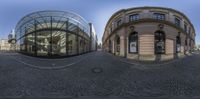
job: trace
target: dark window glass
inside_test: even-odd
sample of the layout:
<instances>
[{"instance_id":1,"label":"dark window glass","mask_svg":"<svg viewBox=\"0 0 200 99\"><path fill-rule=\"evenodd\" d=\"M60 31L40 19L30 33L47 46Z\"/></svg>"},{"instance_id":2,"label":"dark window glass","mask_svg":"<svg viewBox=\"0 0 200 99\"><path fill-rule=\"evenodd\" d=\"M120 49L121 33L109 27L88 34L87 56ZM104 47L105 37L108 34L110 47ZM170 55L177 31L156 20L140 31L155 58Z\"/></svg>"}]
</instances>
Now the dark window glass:
<instances>
[{"instance_id":1,"label":"dark window glass","mask_svg":"<svg viewBox=\"0 0 200 99\"><path fill-rule=\"evenodd\" d=\"M184 24L184 31L187 32L187 24Z\"/></svg>"},{"instance_id":2,"label":"dark window glass","mask_svg":"<svg viewBox=\"0 0 200 99\"><path fill-rule=\"evenodd\" d=\"M138 33L136 32L134 32L130 34L129 37L129 53L137 53L138 51Z\"/></svg>"},{"instance_id":3,"label":"dark window glass","mask_svg":"<svg viewBox=\"0 0 200 99\"><path fill-rule=\"evenodd\" d=\"M177 53L181 51L181 41L180 36L177 36L176 39L176 51Z\"/></svg>"},{"instance_id":4,"label":"dark window glass","mask_svg":"<svg viewBox=\"0 0 200 99\"><path fill-rule=\"evenodd\" d=\"M187 40L186 38L185 43L186 47L188 45Z\"/></svg>"},{"instance_id":5,"label":"dark window glass","mask_svg":"<svg viewBox=\"0 0 200 99\"><path fill-rule=\"evenodd\" d=\"M112 50L112 43L110 39L109 41L109 52L113 51Z\"/></svg>"},{"instance_id":6,"label":"dark window glass","mask_svg":"<svg viewBox=\"0 0 200 99\"><path fill-rule=\"evenodd\" d=\"M177 18L175 18L175 25L179 27L180 27L180 20Z\"/></svg>"},{"instance_id":7,"label":"dark window glass","mask_svg":"<svg viewBox=\"0 0 200 99\"><path fill-rule=\"evenodd\" d=\"M189 27L188 33L190 34L191 32L191 28Z\"/></svg>"},{"instance_id":8,"label":"dark window glass","mask_svg":"<svg viewBox=\"0 0 200 99\"><path fill-rule=\"evenodd\" d=\"M165 36L164 32L160 31L156 31L158 32L155 32L155 53L158 54L164 54L165 52Z\"/></svg>"},{"instance_id":9,"label":"dark window glass","mask_svg":"<svg viewBox=\"0 0 200 99\"><path fill-rule=\"evenodd\" d=\"M120 44L120 37L117 37L117 44Z\"/></svg>"},{"instance_id":10,"label":"dark window glass","mask_svg":"<svg viewBox=\"0 0 200 99\"><path fill-rule=\"evenodd\" d=\"M116 38L116 44L117 42L116 48L117 52L120 52L120 37L118 35Z\"/></svg>"},{"instance_id":11,"label":"dark window glass","mask_svg":"<svg viewBox=\"0 0 200 99\"><path fill-rule=\"evenodd\" d=\"M158 20L165 20L165 14L155 13L154 14L154 18Z\"/></svg>"},{"instance_id":12,"label":"dark window glass","mask_svg":"<svg viewBox=\"0 0 200 99\"><path fill-rule=\"evenodd\" d=\"M134 21L139 20L139 14L134 14L129 16L129 21Z\"/></svg>"},{"instance_id":13,"label":"dark window glass","mask_svg":"<svg viewBox=\"0 0 200 99\"><path fill-rule=\"evenodd\" d=\"M26 41L24 37L22 37L20 41L20 51L25 51L25 46L26 42L25 44Z\"/></svg>"},{"instance_id":14,"label":"dark window glass","mask_svg":"<svg viewBox=\"0 0 200 99\"><path fill-rule=\"evenodd\" d=\"M117 22L117 26L120 26L122 24L122 20L118 20Z\"/></svg>"},{"instance_id":15,"label":"dark window glass","mask_svg":"<svg viewBox=\"0 0 200 99\"><path fill-rule=\"evenodd\" d=\"M112 26L110 29L110 34L112 31Z\"/></svg>"}]
</instances>

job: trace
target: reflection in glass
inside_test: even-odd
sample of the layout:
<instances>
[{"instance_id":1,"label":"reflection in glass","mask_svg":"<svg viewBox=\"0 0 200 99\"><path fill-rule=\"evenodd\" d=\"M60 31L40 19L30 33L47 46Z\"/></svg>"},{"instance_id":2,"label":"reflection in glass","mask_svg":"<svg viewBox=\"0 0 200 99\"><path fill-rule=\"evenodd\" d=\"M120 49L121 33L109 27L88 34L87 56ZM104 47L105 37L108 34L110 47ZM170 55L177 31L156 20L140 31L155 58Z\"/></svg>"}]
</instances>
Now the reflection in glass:
<instances>
[{"instance_id":1,"label":"reflection in glass","mask_svg":"<svg viewBox=\"0 0 200 99\"><path fill-rule=\"evenodd\" d=\"M119 52L120 52L120 37L118 36L116 36L116 51Z\"/></svg>"},{"instance_id":2,"label":"reflection in glass","mask_svg":"<svg viewBox=\"0 0 200 99\"><path fill-rule=\"evenodd\" d=\"M130 34L129 37L129 53L137 53L138 51L138 33L136 32L134 32Z\"/></svg>"},{"instance_id":3,"label":"reflection in glass","mask_svg":"<svg viewBox=\"0 0 200 99\"><path fill-rule=\"evenodd\" d=\"M68 37L68 44L67 42L68 46L68 55L73 55L77 54L77 43L76 36L74 34L70 34L69 32Z\"/></svg>"},{"instance_id":4,"label":"reflection in glass","mask_svg":"<svg viewBox=\"0 0 200 99\"><path fill-rule=\"evenodd\" d=\"M181 41L180 36L177 36L176 39L176 51L177 53L181 52Z\"/></svg>"},{"instance_id":5,"label":"reflection in glass","mask_svg":"<svg viewBox=\"0 0 200 99\"><path fill-rule=\"evenodd\" d=\"M158 54L164 54L165 52L165 36L164 32L160 31L156 31L158 32L155 32L155 53Z\"/></svg>"},{"instance_id":6,"label":"reflection in glass","mask_svg":"<svg viewBox=\"0 0 200 99\"><path fill-rule=\"evenodd\" d=\"M50 57L57 56L65 56L76 55L84 53L89 51L90 45L90 35L89 37L90 32L90 28L88 23L83 19L79 16L73 13L58 11L40 11L28 15L23 18L18 23L16 27L16 31L18 42L19 45L20 43L20 52L36 56L43 56L47 57L52 56Z\"/></svg>"},{"instance_id":7,"label":"reflection in glass","mask_svg":"<svg viewBox=\"0 0 200 99\"><path fill-rule=\"evenodd\" d=\"M39 32L35 35L37 35L36 41L37 47L36 45L37 51L37 55L40 56L48 56L46 55L50 56L51 52L51 45L50 47L51 41L50 42L51 38L51 34L50 33L52 32L48 31L43 31L45 32Z\"/></svg>"},{"instance_id":8,"label":"reflection in glass","mask_svg":"<svg viewBox=\"0 0 200 99\"><path fill-rule=\"evenodd\" d=\"M52 36L52 55L64 56L66 53L66 33L61 31L53 31Z\"/></svg>"},{"instance_id":9,"label":"reflection in glass","mask_svg":"<svg viewBox=\"0 0 200 99\"><path fill-rule=\"evenodd\" d=\"M35 45L34 42L35 44L34 39L35 39L34 36L35 38L34 34L28 34L26 37L26 51L31 54L34 54L35 49Z\"/></svg>"}]
</instances>

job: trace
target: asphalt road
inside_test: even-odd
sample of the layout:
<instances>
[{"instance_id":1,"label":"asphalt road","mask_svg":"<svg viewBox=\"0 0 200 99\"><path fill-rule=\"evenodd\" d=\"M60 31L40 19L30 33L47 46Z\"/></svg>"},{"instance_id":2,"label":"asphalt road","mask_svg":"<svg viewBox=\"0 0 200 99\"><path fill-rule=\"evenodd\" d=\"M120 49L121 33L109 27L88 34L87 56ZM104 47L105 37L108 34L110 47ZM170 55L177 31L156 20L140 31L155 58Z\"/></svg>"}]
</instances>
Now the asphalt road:
<instances>
[{"instance_id":1,"label":"asphalt road","mask_svg":"<svg viewBox=\"0 0 200 99\"><path fill-rule=\"evenodd\" d=\"M5 97L11 97L9 98L18 97L58 97L68 99L72 99L76 98L81 99L89 99L89 97L100 99L109 99L113 98L118 99L122 99L120 97L133 99L133 97L140 99L139 97L181 97L180 99L186 99L182 97L192 97L195 99L198 99L200 94L200 54L196 54L185 58L158 64L143 64L140 62L136 64L123 58L117 57L110 54L98 51L82 55L69 58L59 59L44 59L32 57L27 56L16 53L0 53L0 98ZM178 99L180 98L172 98L174 99Z\"/></svg>"}]
</instances>

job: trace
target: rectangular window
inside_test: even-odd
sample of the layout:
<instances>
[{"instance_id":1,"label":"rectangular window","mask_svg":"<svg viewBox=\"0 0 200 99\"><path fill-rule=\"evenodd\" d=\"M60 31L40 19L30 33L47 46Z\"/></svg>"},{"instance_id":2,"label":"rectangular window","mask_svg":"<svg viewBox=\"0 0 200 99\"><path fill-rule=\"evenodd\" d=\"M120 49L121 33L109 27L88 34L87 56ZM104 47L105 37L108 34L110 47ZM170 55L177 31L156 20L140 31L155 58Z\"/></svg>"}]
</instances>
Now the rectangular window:
<instances>
[{"instance_id":1,"label":"rectangular window","mask_svg":"<svg viewBox=\"0 0 200 99\"><path fill-rule=\"evenodd\" d=\"M191 34L191 28L189 27L188 33Z\"/></svg>"},{"instance_id":2,"label":"rectangular window","mask_svg":"<svg viewBox=\"0 0 200 99\"><path fill-rule=\"evenodd\" d=\"M122 24L122 20L121 19L117 21L117 26L120 26Z\"/></svg>"},{"instance_id":3,"label":"rectangular window","mask_svg":"<svg viewBox=\"0 0 200 99\"><path fill-rule=\"evenodd\" d=\"M187 38L185 41L185 45L187 46Z\"/></svg>"},{"instance_id":4,"label":"rectangular window","mask_svg":"<svg viewBox=\"0 0 200 99\"><path fill-rule=\"evenodd\" d=\"M112 33L112 27L109 28L109 33Z\"/></svg>"},{"instance_id":5,"label":"rectangular window","mask_svg":"<svg viewBox=\"0 0 200 99\"><path fill-rule=\"evenodd\" d=\"M175 25L179 27L180 27L180 19L176 18L175 19Z\"/></svg>"},{"instance_id":6,"label":"rectangular window","mask_svg":"<svg viewBox=\"0 0 200 99\"><path fill-rule=\"evenodd\" d=\"M154 14L154 18L158 20L165 20L165 14L155 13Z\"/></svg>"},{"instance_id":7,"label":"rectangular window","mask_svg":"<svg viewBox=\"0 0 200 99\"><path fill-rule=\"evenodd\" d=\"M139 20L139 14L134 14L129 16L129 21L134 21Z\"/></svg>"},{"instance_id":8,"label":"rectangular window","mask_svg":"<svg viewBox=\"0 0 200 99\"><path fill-rule=\"evenodd\" d=\"M184 31L187 32L187 24L185 22L184 27Z\"/></svg>"}]
</instances>

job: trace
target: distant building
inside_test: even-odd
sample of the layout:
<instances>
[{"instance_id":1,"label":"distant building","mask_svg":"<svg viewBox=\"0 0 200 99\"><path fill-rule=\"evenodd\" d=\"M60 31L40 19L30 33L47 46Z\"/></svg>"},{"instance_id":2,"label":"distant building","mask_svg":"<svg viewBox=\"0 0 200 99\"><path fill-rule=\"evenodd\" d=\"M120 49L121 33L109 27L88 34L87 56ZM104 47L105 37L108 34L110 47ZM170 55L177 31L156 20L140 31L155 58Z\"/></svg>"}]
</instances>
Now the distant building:
<instances>
[{"instance_id":1,"label":"distant building","mask_svg":"<svg viewBox=\"0 0 200 99\"><path fill-rule=\"evenodd\" d=\"M10 44L8 43L8 39L0 39L0 51L10 51Z\"/></svg>"},{"instance_id":2,"label":"distant building","mask_svg":"<svg viewBox=\"0 0 200 99\"><path fill-rule=\"evenodd\" d=\"M8 36L8 39L0 39L0 51L7 51L5 52L10 51L8 52L12 51L15 51L16 49L16 40L15 36L16 38L14 29L12 30L11 31Z\"/></svg>"},{"instance_id":3,"label":"distant building","mask_svg":"<svg viewBox=\"0 0 200 99\"><path fill-rule=\"evenodd\" d=\"M98 41L95 29L94 28L93 24L89 23L90 27L90 29L91 35L90 33L91 37L90 35L91 43L91 51L96 51L97 49L97 41Z\"/></svg>"},{"instance_id":4,"label":"distant building","mask_svg":"<svg viewBox=\"0 0 200 99\"><path fill-rule=\"evenodd\" d=\"M102 43L98 44L98 49L102 49L102 44L100 44Z\"/></svg>"},{"instance_id":5,"label":"distant building","mask_svg":"<svg viewBox=\"0 0 200 99\"><path fill-rule=\"evenodd\" d=\"M10 45L10 49L11 51L15 51L16 49L16 35L14 30L15 29L11 30L11 32L8 36L8 42Z\"/></svg>"},{"instance_id":6,"label":"distant building","mask_svg":"<svg viewBox=\"0 0 200 99\"><path fill-rule=\"evenodd\" d=\"M195 45L197 46L197 50L200 50L200 43L199 45Z\"/></svg>"}]
</instances>

